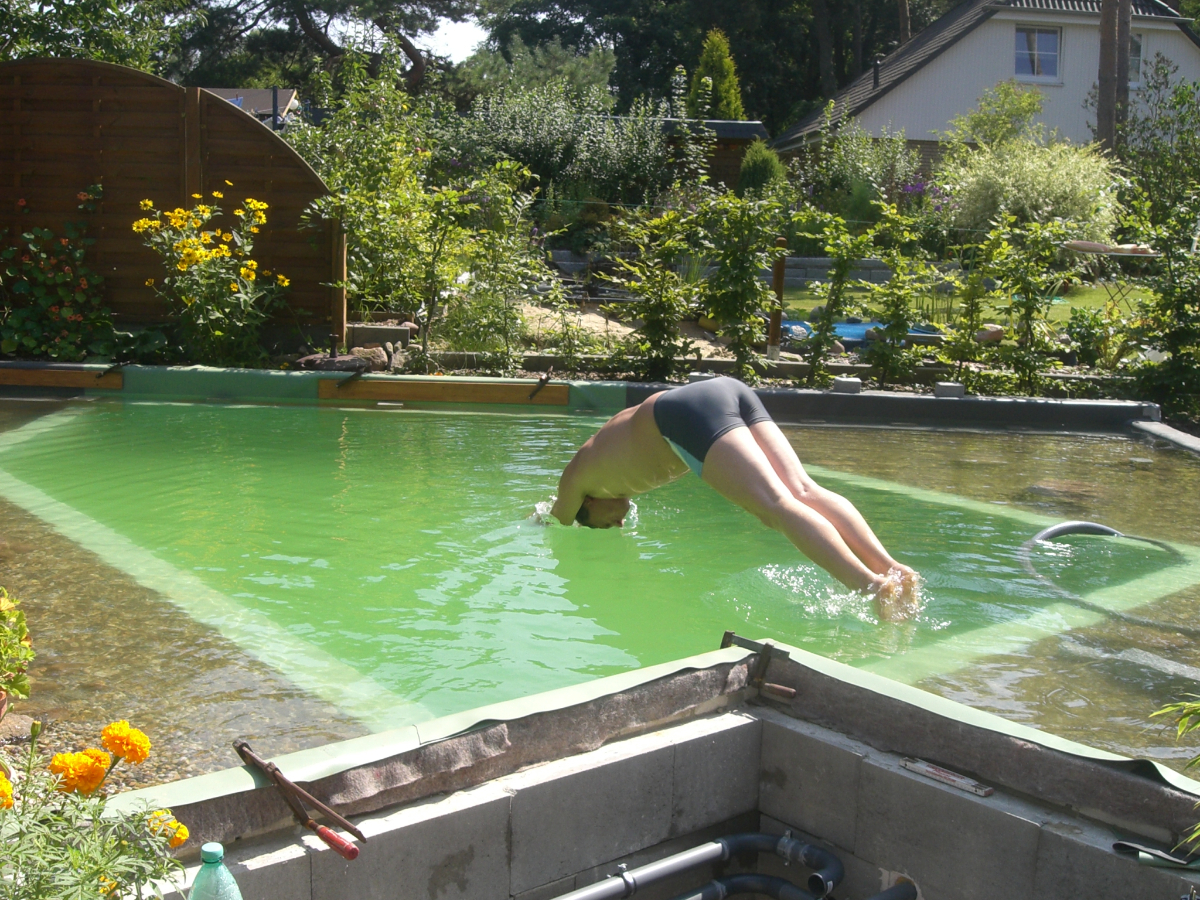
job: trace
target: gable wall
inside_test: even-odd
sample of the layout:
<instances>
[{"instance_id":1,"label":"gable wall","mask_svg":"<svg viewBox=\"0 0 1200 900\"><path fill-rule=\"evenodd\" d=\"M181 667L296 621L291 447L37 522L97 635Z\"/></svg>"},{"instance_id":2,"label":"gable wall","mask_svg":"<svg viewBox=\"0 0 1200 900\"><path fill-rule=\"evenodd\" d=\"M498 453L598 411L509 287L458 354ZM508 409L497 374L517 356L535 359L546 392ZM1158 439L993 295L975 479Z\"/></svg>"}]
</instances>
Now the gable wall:
<instances>
[{"instance_id":1,"label":"gable wall","mask_svg":"<svg viewBox=\"0 0 1200 900\"><path fill-rule=\"evenodd\" d=\"M1098 19L1084 16L1035 16L1004 12L987 21L860 114L859 122L868 132L878 135L889 125L894 131L903 128L909 140L928 140L947 129L952 118L970 112L984 91L1014 75L1015 26L1019 23L1053 25L1063 28L1060 55L1061 84L1037 84L1044 96L1043 121L1069 139L1082 143L1092 140L1088 122L1094 122L1094 115L1082 108L1087 95L1096 82L1099 50ZM1200 50L1177 27L1134 19L1133 32L1143 34L1143 60L1148 60L1159 51L1180 66L1176 77L1200 80Z\"/></svg>"}]
</instances>

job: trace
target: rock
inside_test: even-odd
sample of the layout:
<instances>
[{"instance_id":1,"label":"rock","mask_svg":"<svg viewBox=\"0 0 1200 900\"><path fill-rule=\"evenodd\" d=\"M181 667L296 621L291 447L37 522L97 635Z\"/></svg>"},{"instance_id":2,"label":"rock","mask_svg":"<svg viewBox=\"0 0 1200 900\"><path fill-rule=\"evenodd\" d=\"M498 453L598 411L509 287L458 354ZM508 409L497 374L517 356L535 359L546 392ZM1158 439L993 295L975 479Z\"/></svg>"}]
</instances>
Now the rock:
<instances>
[{"instance_id":1,"label":"rock","mask_svg":"<svg viewBox=\"0 0 1200 900\"><path fill-rule=\"evenodd\" d=\"M1057 340L1061 345L1068 346L1072 343L1072 339L1069 335L1064 333L1057 334Z\"/></svg>"},{"instance_id":2,"label":"rock","mask_svg":"<svg viewBox=\"0 0 1200 900\"><path fill-rule=\"evenodd\" d=\"M862 382L860 378L856 377L835 377L833 384L832 391L836 393L857 394L862 391Z\"/></svg>"},{"instance_id":3,"label":"rock","mask_svg":"<svg viewBox=\"0 0 1200 900\"><path fill-rule=\"evenodd\" d=\"M351 356L367 362L370 371L385 371L388 367L388 358L386 353L382 348L377 345L373 347L354 347L349 351Z\"/></svg>"},{"instance_id":4,"label":"rock","mask_svg":"<svg viewBox=\"0 0 1200 900\"><path fill-rule=\"evenodd\" d=\"M832 353L836 355L842 355L846 353L846 348L842 342L835 340L830 348Z\"/></svg>"},{"instance_id":5,"label":"rock","mask_svg":"<svg viewBox=\"0 0 1200 900\"><path fill-rule=\"evenodd\" d=\"M370 369L370 362L355 355L341 355L332 359L326 354L322 353L306 357L297 361L297 367L305 370L328 371L345 371L352 372Z\"/></svg>"},{"instance_id":6,"label":"rock","mask_svg":"<svg viewBox=\"0 0 1200 900\"><path fill-rule=\"evenodd\" d=\"M977 343L1001 342L1004 338L1004 331L1003 327L997 324L987 323L975 334L975 339Z\"/></svg>"},{"instance_id":7,"label":"rock","mask_svg":"<svg viewBox=\"0 0 1200 900\"><path fill-rule=\"evenodd\" d=\"M28 739L31 726L35 720L31 717L9 712L0 722L0 744Z\"/></svg>"},{"instance_id":8,"label":"rock","mask_svg":"<svg viewBox=\"0 0 1200 900\"><path fill-rule=\"evenodd\" d=\"M408 328L411 337L417 337L420 333L420 327L415 323L410 320L399 323L401 327Z\"/></svg>"},{"instance_id":9,"label":"rock","mask_svg":"<svg viewBox=\"0 0 1200 900\"><path fill-rule=\"evenodd\" d=\"M877 328L868 328L865 332L864 336L866 341L875 341L881 339L881 331Z\"/></svg>"}]
</instances>

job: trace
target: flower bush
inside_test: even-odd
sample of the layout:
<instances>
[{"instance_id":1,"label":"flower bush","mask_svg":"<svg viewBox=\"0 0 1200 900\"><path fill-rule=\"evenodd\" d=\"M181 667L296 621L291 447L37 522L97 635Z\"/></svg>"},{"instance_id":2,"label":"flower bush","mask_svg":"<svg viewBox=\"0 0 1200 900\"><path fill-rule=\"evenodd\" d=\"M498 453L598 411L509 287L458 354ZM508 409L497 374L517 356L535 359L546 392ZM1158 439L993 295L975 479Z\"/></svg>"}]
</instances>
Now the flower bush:
<instances>
[{"instance_id":1,"label":"flower bush","mask_svg":"<svg viewBox=\"0 0 1200 900\"><path fill-rule=\"evenodd\" d=\"M0 759L0 847L0 900L78 900L82 898L141 897L148 888L161 897L154 883L175 876L183 870L171 853L189 839L188 829L167 810L110 811L101 788L106 777L122 759L145 761L150 743L144 734L121 720L105 727L101 740L115 755L93 747L78 753L60 753L44 768L36 745L42 726L35 722L31 730L29 750L22 773L15 772Z\"/></svg>"},{"instance_id":2,"label":"flower bush","mask_svg":"<svg viewBox=\"0 0 1200 900\"><path fill-rule=\"evenodd\" d=\"M223 199L223 193L215 190L209 203L199 193L192 196L198 202L190 209L156 210L151 199L142 200L141 207L148 215L134 222L132 227L163 260L166 273L160 285L152 278L145 283L167 302L177 319L177 330L186 356L194 362L224 366L256 364L265 356L259 342L261 326L269 319L289 281L284 274L261 269L252 256L255 240L267 220L267 204L249 197L232 214L235 220L223 229L212 222L223 214L216 202Z\"/></svg>"},{"instance_id":3,"label":"flower bush","mask_svg":"<svg viewBox=\"0 0 1200 900\"><path fill-rule=\"evenodd\" d=\"M86 237L86 222L66 222L62 236L41 226L30 226L0 250L0 349L3 353L65 361L78 361L90 354L107 352L111 334L110 311L104 306L102 292L103 278L85 264L87 249L95 240ZM80 210L91 213L101 196L100 185L95 185L77 195ZM17 203L27 215L30 207L22 200Z\"/></svg>"},{"instance_id":4,"label":"flower bush","mask_svg":"<svg viewBox=\"0 0 1200 900\"><path fill-rule=\"evenodd\" d=\"M0 696L0 719L2 719L9 699L28 699L29 693L28 666L35 656L24 614L18 607L19 601L11 597L4 588L0 586Z\"/></svg>"}]
</instances>

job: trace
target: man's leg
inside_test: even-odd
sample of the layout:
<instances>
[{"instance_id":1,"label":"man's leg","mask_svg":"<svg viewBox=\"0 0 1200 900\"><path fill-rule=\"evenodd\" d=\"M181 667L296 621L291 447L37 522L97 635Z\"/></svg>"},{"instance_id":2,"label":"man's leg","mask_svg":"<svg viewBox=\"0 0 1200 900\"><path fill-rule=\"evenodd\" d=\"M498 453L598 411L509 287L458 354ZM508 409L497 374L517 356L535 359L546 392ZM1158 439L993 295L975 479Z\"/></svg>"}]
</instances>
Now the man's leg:
<instances>
[{"instance_id":1,"label":"man's leg","mask_svg":"<svg viewBox=\"0 0 1200 900\"><path fill-rule=\"evenodd\" d=\"M853 552L835 526L817 511L796 498L776 472L767 456L747 427L739 427L722 435L709 449L703 464L702 479L730 501L744 508L768 526L781 532L807 557L852 589L866 590L878 585L887 568L874 572Z\"/></svg>"},{"instance_id":2,"label":"man's leg","mask_svg":"<svg viewBox=\"0 0 1200 900\"><path fill-rule=\"evenodd\" d=\"M848 546L875 573L885 573L895 566L906 572L913 571L891 557L858 510L845 498L820 486L807 474L790 444L774 422L764 421L749 426L750 432L775 472L794 497L832 523Z\"/></svg>"}]
</instances>

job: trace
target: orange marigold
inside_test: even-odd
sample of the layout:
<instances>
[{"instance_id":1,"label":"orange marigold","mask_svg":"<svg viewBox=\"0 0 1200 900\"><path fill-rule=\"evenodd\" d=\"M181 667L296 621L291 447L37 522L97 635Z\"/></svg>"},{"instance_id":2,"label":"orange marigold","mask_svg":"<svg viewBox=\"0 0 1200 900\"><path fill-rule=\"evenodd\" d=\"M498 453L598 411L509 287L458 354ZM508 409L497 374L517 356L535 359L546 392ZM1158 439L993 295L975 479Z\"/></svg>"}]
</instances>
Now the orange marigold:
<instances>
[{"instance_id":1,"label":"orange marigold","mask_svg":"<svg viewBox=\"0 0 1200 900\"><path fill-rule=\"evenodd\" d=\"M2 771L0 771L0 809L6 809L13 807L13 787L11 783Z\"/></svg>"},{"instance_id":2,"label":"orange marigold","mask_svg":"<svg viewBox=\"0 0 1200 900\"><path fill-rule=\"evenodd\" d=\"M151 813L149 819L149 828L153 834L169 834L169 846L173 849L183 845L188 840L190 835L187 827L178 821L168 809L162 809Z\"/></svg>"},{"instance_id":3,"label":"orange marigold","mask_svg":"<svg viewBox=\"0 0 1200 900\"><path fill-rule=\"evenodd\" d=\"M57 789L64 792L78 792L84 794L92 794L103 781L111 764L110 755L94 747L78 753L61 753L54 756L49 767L50 771L61 779Z\"/></svg>"},{"instance_id":4,"label":"orange marigold","mask_svg":"<svg viewBox=\"0 0 1200 900\"><path fill-rule=\"evenodd\" d=\"M143 732L131 726L127 720L121 720L110 724L102 730L102 744L117 757L136 765L146 761L151 748L151 742Z\"/></svg>"}]
</instances>

